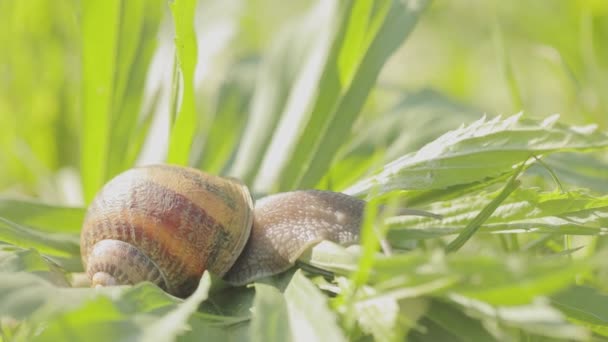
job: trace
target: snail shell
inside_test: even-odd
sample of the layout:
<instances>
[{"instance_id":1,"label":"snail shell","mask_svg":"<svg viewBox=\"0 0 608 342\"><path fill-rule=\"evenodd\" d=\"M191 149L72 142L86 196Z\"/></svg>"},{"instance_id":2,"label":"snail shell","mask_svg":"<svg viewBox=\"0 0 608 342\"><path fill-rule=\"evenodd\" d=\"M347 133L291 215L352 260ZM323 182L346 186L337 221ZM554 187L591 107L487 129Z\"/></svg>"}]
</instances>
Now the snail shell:
<instances>
[{"instance_id":1,"label":"snail shell","mask_svg":"<svg viewBox=\"0 0 608 342\"><path fill-rule=\"evenodd\" d=\"M205 174L195 169L165 165L130 169L111 180L94 199L85 218L81 235L81 252L84 267L94 286L98 285L133 284L144 281L152 281L170 293L182 297L189 295L195 289L202 274L206 269L222 277L238 257L248 239L253 218L252 199L246 186L234 179L223 178Z\"/></svg>"}]
</instances>

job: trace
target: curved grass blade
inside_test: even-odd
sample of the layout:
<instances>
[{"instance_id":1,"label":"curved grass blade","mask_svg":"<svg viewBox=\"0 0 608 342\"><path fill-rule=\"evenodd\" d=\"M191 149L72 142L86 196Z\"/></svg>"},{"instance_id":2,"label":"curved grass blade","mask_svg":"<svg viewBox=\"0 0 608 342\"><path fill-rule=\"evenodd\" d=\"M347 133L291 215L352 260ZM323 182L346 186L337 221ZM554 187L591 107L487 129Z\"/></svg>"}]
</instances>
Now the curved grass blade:
<instances>
[{"instance_id":1,"label":"curved grass blade","mask_svg":"<svg viewBox=\"0 0 608 342\"><path fill-rule=\"evenodd\" d=\"M480 227L494 212L498 207L521 183L516 179L520 174L524 164L522 164L498 195L497 197L492 200L489 204L485 206L475 218L471 220L459 235L447 245L445 249L447 253L456 251L462 247L477 231Z\"/></svg>"}]
</instances>

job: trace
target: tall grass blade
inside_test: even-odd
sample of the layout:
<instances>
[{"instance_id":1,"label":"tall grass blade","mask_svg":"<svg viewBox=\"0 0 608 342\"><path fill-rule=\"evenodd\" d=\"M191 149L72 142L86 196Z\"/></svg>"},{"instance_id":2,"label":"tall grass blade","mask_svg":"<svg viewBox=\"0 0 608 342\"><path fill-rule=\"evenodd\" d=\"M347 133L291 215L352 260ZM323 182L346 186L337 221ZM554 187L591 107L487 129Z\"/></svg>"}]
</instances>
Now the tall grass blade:
<instances>
[{"instance_id":1,"label":"tall grass blade","mask_svg":"<svg viewBox=\"0 0 608 342\"><path fill-rule=\"evenodd\" d=\"M181 165L189 165L189 154L197 127L196 103L194 87L194 78L197 59L197 48L196 35L194 27L194 18L197 0L173 0L170 5L173 16L175 29L175 34L176 54L179 66L179 75L181 76L182 92L173 95L181 97L178 114L172 127L170 136L168 156L168 162Z\"/></svg>"},{"instance_id":2,"label":"tall grass blade","mask_svg":"<svg viewBox=\"0 0 608 342\"><path fill-rule=\"evenodd\" d=\"M117 66L116 59L118 46L121 4L121 0L111 0L107 1L85 1L82 5L82 78L87 81L82 83L82 104L81 159L80 163L83 189L85 201L89 202L97 191L106 180L108 156L110 149L110 130L112 118L112 105Z\"/></svg>"},{"instance_id":3,"label":"tall grass blade","mask_svg":"<svg viewBox=\"0 0 608 342\"><path fill-rule=\"evenodd\" d=\"M498 195L498 196L491 201L488 205L484 207L476 217L468 223L464 230L453 240L445 248L446 252L453 252L459 249L478 231L480 227L494 212L498 207L521 183L516 179L520 174L524 164L522 164Z\"/></svg>"}]
</instances>

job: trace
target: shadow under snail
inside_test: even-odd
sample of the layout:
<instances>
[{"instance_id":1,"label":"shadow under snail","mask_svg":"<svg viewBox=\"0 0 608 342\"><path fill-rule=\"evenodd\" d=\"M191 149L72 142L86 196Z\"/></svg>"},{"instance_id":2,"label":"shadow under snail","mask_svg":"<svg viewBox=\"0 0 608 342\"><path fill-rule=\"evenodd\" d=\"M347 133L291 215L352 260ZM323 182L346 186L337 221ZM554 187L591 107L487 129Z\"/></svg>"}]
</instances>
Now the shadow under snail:
<instances>
[{"instance_id":1,"label":"shadow under snail","mask_svg":"<svg viewBox=\"0 0 608 342\"><path fill-rule=\"evenodd\" d=\"M247 187L236 179L210 175L192 168L168 165L154 165L127 170L108 182L91 203L85 218L81 235L81 252L83 264L92 286L105 286L134 284L148 280L175 296L186 297L194 291L204 271L208 270L233 285L243 285L256 279L282 272L290 268L306 249L325 239L344 245L358 243L362 215L366 202L342 193L314 190L305 190L282 193L260 199L255 206Z\"/></svg>"}]
</instances>

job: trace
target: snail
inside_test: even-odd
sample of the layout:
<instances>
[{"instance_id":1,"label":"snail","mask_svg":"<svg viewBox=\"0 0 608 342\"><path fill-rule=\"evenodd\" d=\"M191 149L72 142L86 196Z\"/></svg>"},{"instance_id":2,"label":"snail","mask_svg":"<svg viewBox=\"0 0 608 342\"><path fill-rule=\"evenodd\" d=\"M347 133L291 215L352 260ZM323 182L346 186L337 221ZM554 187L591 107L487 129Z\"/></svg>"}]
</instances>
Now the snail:
<instances>
[{"instance_id":1,"label":"snail","mask_svg":"<svg viewBox=\"0 0 608 342\"><path fill-rule=\"evenodd\" d=\"M308 247L324 239L343 244L357 243L361 219L365 204L363 200L343 194L326 191L306 190L275 194L259 200L254 211L252 198L246 186L236 179L210 175L193 168L168 165L154 165L127 170L109 181L92 201L84 220L81 235L81 252L83 264L92 286L107 286L151 281L175 296L186 297L194 291L202 274L206 269L233 285L242 285L259 278L288 270Z\"/></svg>"},{"instance_id":2,"label":"snail","mask_svg":"<svg viewBox=\"0 0 608 342\"><path fill-rule=\"evenodd\" d=\"M208 270L232 285L242 285L263 277L279 273L289 269L306 249L322 240L328 240L344 245L357 243L362 217L366 201L340 193L316 190L303 190L276 194L260 199L254 209L252 197L244 184L236 179L210 175L193 168L169 165L154 165L130 169L118 175L106 184L96 196L87 210L81 234L81 253L83 264L92 286L126 285L149 281L175 296L186 297L194 291L204 271Z\"/></svg>"}]
</instances>

